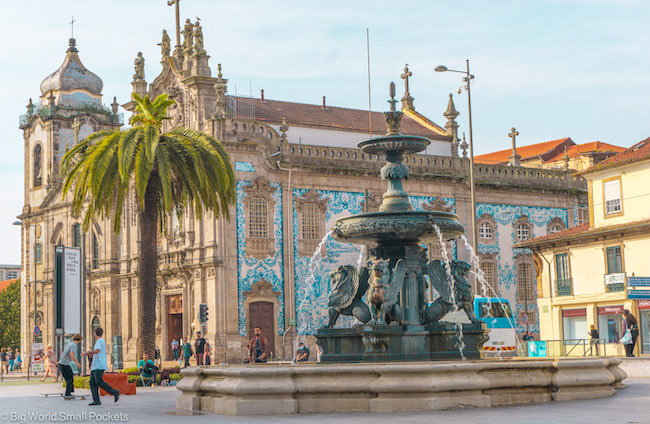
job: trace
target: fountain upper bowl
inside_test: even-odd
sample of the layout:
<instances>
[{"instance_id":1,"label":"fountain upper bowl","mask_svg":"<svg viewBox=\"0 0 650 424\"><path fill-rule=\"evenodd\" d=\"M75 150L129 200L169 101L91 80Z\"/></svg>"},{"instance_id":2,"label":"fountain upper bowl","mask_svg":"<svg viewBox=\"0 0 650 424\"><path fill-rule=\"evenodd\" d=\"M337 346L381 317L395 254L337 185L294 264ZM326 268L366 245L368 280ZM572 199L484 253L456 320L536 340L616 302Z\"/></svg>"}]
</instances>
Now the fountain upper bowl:
<instances>
[{"instance_id":1,"label":"fountain upper bowl","mask_svg":"<svg viewBox=\"0 0 650 424\"><path fill-rule=\"evenodd\" d=\"M376 212L359 214L345 217L338 219L333 229L333 236L336 241L365 245L372 247L384 244L409 243L428 243L438 241L438 236L435 229L434 224L438 226L445 241L459 237L465 232L455 213L438 211L401 211L399 212Z\"/></svg>"},{"instance_id":2,"label":"fountain upper bowl","mask_svg":"<svg viewBox=\"0 0 650 424\"><path fill-rule=\"evenodd\" d=\"M424 137L396 134L373 138L359 143L358 146L364 153L375 154L389 154L392 152L400 153L404 155L414 154L425 150L430 143L430 140Z\"/></svg>"}]
</instances>

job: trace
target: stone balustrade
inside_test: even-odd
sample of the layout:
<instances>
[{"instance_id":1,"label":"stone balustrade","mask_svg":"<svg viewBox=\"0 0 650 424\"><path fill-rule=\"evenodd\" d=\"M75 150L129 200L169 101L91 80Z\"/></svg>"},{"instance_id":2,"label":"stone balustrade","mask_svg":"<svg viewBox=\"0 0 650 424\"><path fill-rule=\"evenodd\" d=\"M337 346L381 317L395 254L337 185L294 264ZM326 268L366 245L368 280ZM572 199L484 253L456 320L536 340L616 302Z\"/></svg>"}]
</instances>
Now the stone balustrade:
<instances>
[{"instance_id":1,"label":"stone balustrade","mask_svg":"<svg viewBox=\"0 0 650 424\"><path fill-rule=\"evenodd\" d=\"M477 185L512 187L525 186L561 190L575 190L586 191L586 181L582 177L572 175L572 171L507 166L498 165L474 164L475 180ZM295 144L284 144L280 147L282 152L281 161L294 167L337 168L359 172L378 172L385 160L382 156L362 153L359 149ZM430 155L419 154L405 157L404 162L409 168L412 177L438 177L465 180L469 178L469 159Z\"/></svg>"}]
</instances>

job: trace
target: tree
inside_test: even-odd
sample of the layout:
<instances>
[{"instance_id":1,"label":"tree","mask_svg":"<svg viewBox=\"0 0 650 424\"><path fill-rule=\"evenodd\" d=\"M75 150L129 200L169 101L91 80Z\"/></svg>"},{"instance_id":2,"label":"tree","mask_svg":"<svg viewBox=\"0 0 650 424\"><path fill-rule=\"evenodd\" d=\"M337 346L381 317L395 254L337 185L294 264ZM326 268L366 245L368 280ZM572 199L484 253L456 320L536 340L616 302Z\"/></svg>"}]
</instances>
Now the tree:
<instances>
[{"instance_id":1,"label":"tree","mask_svg":"<svg viewBox=\"0 0 650 424\"><path fill-rule=\"evenodd\" d=\"M5 347L20 348L20 305L21 301L20 296L20 278L7 287L7 289L0 293L0 346Z\"/></svg>"},{"instance_id":2,"label":"tree","mask_svg":"<svg viewBox=\"0 0 650 424\"><path fill-rule=\"evenodd\" d=\"M235 177L228 153L220 143L205 133L185 128L177 128L163 134L161 130L167 108L175 102L163 94L151 102L148 96L142 97L132 94L137 106L131 120L132 128L107 130L92 134L71 149L62 159L61 167L64 178L63 195L73 192L72 211L77 217L85 210L83 227L86 232L95 218L113 218L113 228L116 233L120 232L125 199L131 190L135 191L138 206L139 220L139 323L138 355L146 352L153 358L155 346L155 319L156 279L158 263L157 248L158 233L166 227L167 217L186 208L193 208L199 218L205 211L213 211L216 215L229 216L229 208L235 201Z\"/></svg>"}]
</instances>

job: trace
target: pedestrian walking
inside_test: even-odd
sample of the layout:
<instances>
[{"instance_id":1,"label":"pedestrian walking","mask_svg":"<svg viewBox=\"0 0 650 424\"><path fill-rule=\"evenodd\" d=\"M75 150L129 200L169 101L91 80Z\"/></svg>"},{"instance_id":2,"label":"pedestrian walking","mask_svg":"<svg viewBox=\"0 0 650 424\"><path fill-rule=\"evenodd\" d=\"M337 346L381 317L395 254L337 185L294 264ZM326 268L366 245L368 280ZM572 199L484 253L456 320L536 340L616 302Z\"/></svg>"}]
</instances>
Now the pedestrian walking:
<instances>
[{"instance_id":1,"label":"pedestrian walking","mask_svg":"<svg viewBox=\"0 0 650 424\"><path fill-rule=\"evenodd\" d=\"M190 359L193 354L192 345L188 342L187 337L184 337L183 351L184 363L184 367L189 367L190 365Z\"/></svg>"},{"instance_id":2,"label":"pedestrian walking","mask_svg":"<svg viewBox=\"0 0 650 424\"><path fill-rule=\"evenodd\" d=\"M75 334L70 342L68 342L65 347L59 362L59 369L66 383L66 389L64 398L68 400L72 398L72 392L74 392L74 374L70 364L72 360L75 363L78 369L81 369L81 365L77 359L77 354L80 342L84 338L79 334Z\"/></svg>"},{"instance_id":3,"label":"pedestrian walking","mask_svg":"<svg viewBox=\"0 0 650 424\"><path fill-rule=\"evenodd\" d=\"M5 349L4 347L0 349L0 372L5 374L8 370L7 369L7 360L6 347Z\"/></svg>"},{"instance_id":4,"label":"pedestrian walking","mask_svg":"<svg viewBox=\"0 0 650 424\"><path fill-rule=\"evenodd\" d=\"M211 365L212 359L211 361L212 349L209 343L206 342L205 348L204 363L206 365Z\"/></svg>"},{"instance_id":5,"label":"pedestrian walking","mask_svg":"<svg viewBox=\"0 0 650 424\"><path fill-rule=\"evenodd\" d=\"M627 357L633 357L636 355L633 354L637 339L639 335L639 331L638 322L635 316L631 314L629 310L623 308L622 315L622 321L625 332L630 331L630 339L629 343L624 343L625 352ZM622 338L626 338L625 336Z\"/></svg>"},{"instance_id":6,"label":"pedestrian walking","mask_svg":"<svg viewBox=\"0 0 650 424\"><path fill-rule=\"evenodd\" d=\"M175 360L175 361L179 359L179 341L174 338L171 343L171 348L173 360Z\"/></svg>"},{"instance_id":7,"label":"pedestrian walking","mask_svg":"<svg viewBox=\"0 0 650 424\"><path fill-rule=\"evenodd\" d=\"M268 340L262 333L261 327L258 326L254 328L254 337L250 340L249 345L250 346L249 353L250 356L249 361L251 363L264 363L268 361L270 354L270 348Z\"/></svg>"},{"instance_id":8,"label":"pedestrian walking","mask_svg":"<svg viewBox=\"0 0 650 424\"><path fill-rule=\"evenodd\" d=\"M155 355L154 360L155 358L155 362L159 368L162 368L162 356L160 350L158 346L156 346L154 354Z\"/></svg>"},{"instance_id":9,"label":"pedestrian walking","mask_svg":"<svg viewBox=\"0 0 650 424\"><path fill-rule=\"evenodd\" d=\"M599 333L597 329L596 329L594 325L590 325L590 330L588 333L590 336L590 349L595 350L596 356L599 356Z\"/></svg>"},{"instance_id":10,"label":"pedestrian walking","mask_svg":"<svg viewBox=\"0 0 650 424\"><path fill-rule=\"evenodd\" d=\"M99 389L100 387L110 394L114 395L114 402L117 402L119 398L119 390L114 389L103 380L104 371L108 369L107 362L106 344L103 338L103 329L99 326L95 331L95 344L93 349L83 353L84 356L93 357L90 379L90 387L93 398L93 402L88 405L93 406L101 404L99 393Z\"/></svg>"},{"instance_id":11,"label":"pedestrian walking","mask_svg":"<svg viewBox=\"0 0 650 424\"><path fill-rule=\"evenodd\" d=\"M14 365L16 371L18 372L22 372L22 365L23 361L19 350L17 348L16 350L16 359Z\"/></svg>"},{"instance_id":12,"label":"pedestrian walking","mask_svg":"<svg viewBox=\"0 0 650 424\"><path fill-rule=\"evenodd\" d=\"M8 373L13 373L14 369L15 356L13 351L11 347L9 347L7 353Z\"/></svg>"},{"instance_id":13,"label":"pedestrian walking","mask_svg":"<svg viewBox=\"0 0 650 424\"><path fill-rule=\"evenodd\" d=\"M197 365L204 365L204 357L206 341L202 336L200 331L196 331L196 339L194 344L195 354Z\"/></svg>"},{"instance_id":14,"label":"pedestrian walking","mask_svg":"<svg viewBox=\"0 0 650 424\"><path fill-rule=\"evenodd\" d=\"M57 372L58 366L56 355L53 349L52 345L47 345L47 349L45 353L45 369L46 371L44 376L41 380L43 383L49 375L54 378L54 382L58 382L58 376Z\"/></svg>"}]
</instances>

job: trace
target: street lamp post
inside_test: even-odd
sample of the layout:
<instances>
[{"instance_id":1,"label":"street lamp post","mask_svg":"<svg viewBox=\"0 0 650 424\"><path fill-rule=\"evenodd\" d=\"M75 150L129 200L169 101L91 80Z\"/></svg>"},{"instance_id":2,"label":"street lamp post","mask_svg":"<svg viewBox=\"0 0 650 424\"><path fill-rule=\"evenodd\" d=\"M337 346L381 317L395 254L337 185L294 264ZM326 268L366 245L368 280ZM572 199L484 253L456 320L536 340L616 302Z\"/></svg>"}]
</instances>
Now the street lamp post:
<instances>
[{"instance_id":1,"label":"street lamp post","mask_svg":"<svg viewBox=\"0 0 650 424\"><path fill-rule=\"evenodd\" d=\"M26 352L29 356L29 361L27 369L27 380L29 380L30 376L31 361L32 355L31 351L32 345L36 340L36 336L33 331L37 325L37 266L36 254L34 245L33 249L34 253L34 288L33 292L34 300L34 326L31 332L32 334L32 342L30 345L30 351ZM24 224L18 220L12 223L12 225L21 226L22 229L23 224L29 232L29 227L33 225L28 224ZM29 242L29 233L28 234L28 244ZM27 285L31 288L31 285ZM29 327L27 329L29 332Z\"/></svg>"},{"instance_id":2,"label":"street lamp post","mask_svg":"<svg viewBox=\"0 0 650 424\"><path fill-rule=\"evenodd\" d=\"M468 112L469 134L470 162L469 172L470 176L471 215L472 239L472 246L475 252L478 252L476 220L476 204L475 189L474 166L473 141L471 102L471 81L475 77L470 73L469 60L466 60L466 71L455 70L449 69L445 66L441 65L435 68L435 72L453 72L465 74L462 81L467 84L463 86L466 89L468 97Z\"/></svg>"}]
</instances>

